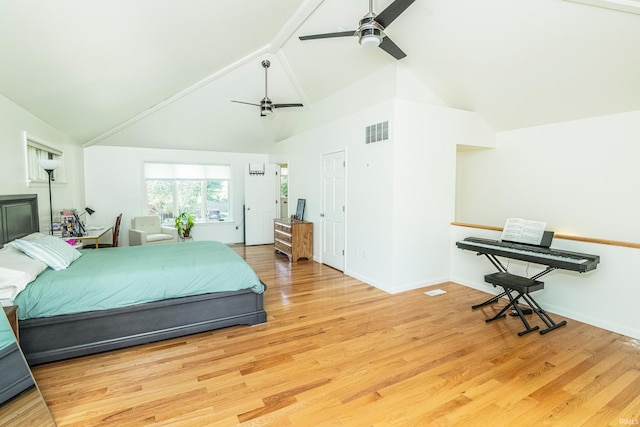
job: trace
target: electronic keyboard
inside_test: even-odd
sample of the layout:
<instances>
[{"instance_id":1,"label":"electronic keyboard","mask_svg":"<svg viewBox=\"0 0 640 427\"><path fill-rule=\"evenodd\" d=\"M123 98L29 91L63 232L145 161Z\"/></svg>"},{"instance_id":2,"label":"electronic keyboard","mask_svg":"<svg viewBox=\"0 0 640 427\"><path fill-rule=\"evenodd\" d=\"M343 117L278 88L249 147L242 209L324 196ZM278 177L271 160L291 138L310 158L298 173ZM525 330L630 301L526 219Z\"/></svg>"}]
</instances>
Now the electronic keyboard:
<instances>
[{"instance_id":1,"label":"electronic keyboard","mask_svg":"<svg viewBox=\"0 0 640 427\"><path fill-rule=\"evenodd\" d=\"M525 244L507 242L475 237L468 237L463 240L456 242L456 246L461 249L474 251L480 254L498 256L544 265L554 269L561 269L581 272L585 272L596 269L600 260L599 256L595 255L560 250Z\"/></svg>"}]
</instances>

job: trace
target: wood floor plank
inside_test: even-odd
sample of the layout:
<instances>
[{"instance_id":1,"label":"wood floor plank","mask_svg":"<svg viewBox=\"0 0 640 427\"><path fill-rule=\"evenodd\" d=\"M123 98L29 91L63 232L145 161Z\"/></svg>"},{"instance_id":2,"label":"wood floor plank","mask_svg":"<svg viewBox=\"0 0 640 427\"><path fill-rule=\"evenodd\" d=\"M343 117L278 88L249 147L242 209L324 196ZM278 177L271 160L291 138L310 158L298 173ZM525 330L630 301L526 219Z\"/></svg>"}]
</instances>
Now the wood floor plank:
<instances>
[{"instance_id":1,"label":"wood floor plank","mask_svg":"<svg viewBox=\"0 0 640 427\"><path fill-rule=\"evenodd\" d=\"M266 323L250 327L240 326L34 367L34 376L59 426L257 426L448 426L452 425L531 426L593 426L629 424L640 421L640 341L568 319L567 325L543 336L535 332L519 338L523 324L512 316L487 324L484 320L493 316L504 303L473 310L469 307L488 298L481 292L451 282L391 295L315 262L288 263L288 258L275 254L271 246L232 247L244 257L268 286L265 296ZM432 297L423 292L437 287L447 293ZM529 316L534 326L539 319Z\"/></svg>"}]
</instances>

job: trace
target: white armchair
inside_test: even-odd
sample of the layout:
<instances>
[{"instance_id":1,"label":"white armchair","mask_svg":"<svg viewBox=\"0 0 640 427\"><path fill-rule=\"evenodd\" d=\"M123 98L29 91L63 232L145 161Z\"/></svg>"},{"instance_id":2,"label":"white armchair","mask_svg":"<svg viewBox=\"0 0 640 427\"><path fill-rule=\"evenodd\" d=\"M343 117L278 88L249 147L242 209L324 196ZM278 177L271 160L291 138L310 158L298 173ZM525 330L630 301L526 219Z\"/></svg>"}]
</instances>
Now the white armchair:
<instances>
[{"instance_id":1,"label":"white armchair","mask_svg":"<svg viewBox=\"0 0 640 427\"><path fill-rule=\"evenodd\" d=\"M131 228L129 231L129 245L133 246L162 243L177 242L178 240L178 231L175 227L162 226L159 216L140 216L132 218Z\"/></svg>"}]
</instances>

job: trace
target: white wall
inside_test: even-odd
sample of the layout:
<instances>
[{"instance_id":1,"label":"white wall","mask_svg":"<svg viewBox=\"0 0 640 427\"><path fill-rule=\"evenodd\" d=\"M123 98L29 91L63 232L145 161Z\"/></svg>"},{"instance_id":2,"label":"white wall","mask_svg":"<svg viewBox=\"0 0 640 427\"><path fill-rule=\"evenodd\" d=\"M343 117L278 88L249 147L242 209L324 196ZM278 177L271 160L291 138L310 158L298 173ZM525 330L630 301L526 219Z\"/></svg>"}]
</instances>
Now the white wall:
<instances>
[{"instance_id":1,"label":"white wall","mask_svg":"<svg viewBox=\"0 0 640 427\"><path fill-rule=\"evenodd\" d=\"M393 167L390 171L393 181L393 288L397 291L439 283L449 279L449 253L440 249L449 245L450 223L454 219L455 206L455 156L457 144L485 145L494 143L495 134L475 113L405 100L395 100L395 129L393 145Z\"/></svg>"},{"instance_id":2,"label":"white wall","mask_svg":"<svg viewBox=\"0 0 640 427\"><path fill-rule=\"evenodd\" d=\"M334 129L335 135L347 136L348 150L346 178L346 238L345 273L383 289L393 288L393 236L395 220L394 215L394 146L397 142L396 133L396 125L393 101L388 101L343 120ZM365 145L365 127L389 119L390 140ZM350 131L342 131L341 127Z\"/></svg>"},{"instance_id":3,"label":"white wall","mask_svg":"<svg viewBox=\"0 0 640 427\"><path fill-rule=\"evenodd\" d=\"M347 163L346 190L347 194L346 209L347 234L346 248L347 256L346 271L358 271L370 283L381 277L387 283L391 277L388 250L392 244L390 229L392 210L390 198L392 193L391 164L391 145L388 141L369 145L364 145L364 126L389 119L393 112L393 103L384 101L358 112L278 143L279 153L271 158L277 163L287 163L289 170L289 200L306 199L305 219L314 223L314 258L321 262L320 249L322 198L322 155L345 150ZM364 255L356 257L356 251L367 251ZM290 203L290 211L295 208L295 203Z\"/></svg>"},{"instance_id":4,"label":"white wall","mask_svg":"<svg viewBox=\"0 0 640 427\"><path fill-rule=\"evenodd\" d=\"M0 96L0 194L4 195L17 194L38 194L40 228L45 234L49 230L50 217L48 185L44 183L37 183L27 184L26 159L26 152L24 142L24 131L29 134L59 148L63 151L63 164L65 179L64 183L59 181L52 183L52 202L55 222L59 217L59 211L63 208L78 208L81 212L84 207L84 190L82 156L82 150L66 135L52 127L4 97Z\"/></svg>"},{"instance_id":5,"label":"white wall","mask_svg":"<svg viewBox=\"0 0 640 427\"><path fill-rule=\"evenodd\" d=\"M244 166L249 163L268 163L268 156L261 154L240 154L236 153L120 147L93 146L85 149L84 155L85 169L86 203L97 212L88 219L87 223L95 225L113 225L118 214L123 213L120 235L120 244L124 246L128 245L128 232L133 217L146 214L146 210L143 190L144 186L143 162L156 162L210 164L231 164L233 173L232 194L233 220L213 223L198 223L191 232L195 240L216 240L226 243L244 242L243 226L244 182Z\"/></svg>"},{"instance_id":6,"label":"white wall","mask_svg":"<svg viewBox=\"0 0 640 427\"><path fill-rule=\"evenodd\" d=\"M547 229L563 234L640 243L640 228L636 226L640 213L640 200L635 192L640 179L640 111L504 132L497 135L497 149L458 152L456 221L501 227L508 216L548 221ZM553 247L601 256L601 262L596 270L585 274L562 271L554 272L544 278L545 288L534 296L550 311L640 339L640 322L637 312L640 290L636 269L640 262L640 250L636 249L558 239L554 239ZM484 274L495 271L486 259L455 249L455 241L471 235L499 238L499 233L467 228L453 227L450 247L452 251L451 280L484 290L492 290L483 280ZM518 274L533 275L538 267L531 265L527 273L523 264L511 262L510 266Z\"/></svg>"},{"instance_id":7,"label":"white wall","mask_svg":"<svg viewBox=\"0 0 640 427\"><path fill-rule=\"evenodd\" d=\"M493 144L494 134L475 114L416 101L393 98L373 104L279 143L279 154L273 155L273 161L289 164L289 199L306 198L308 207L306 219L314 222L314 258L321 262L321 209L322 181L321 160L323 154L344 150L347 158L346 185L346 242L345 273L389 292L397 292L447 280L449 273L449 252L441 250L449 243L449 223L454 219L455 148L458 143L478 144L484 146ZM322 111L338 110L364 88L387 78L396 79L396 74L388 75L388 69L324 101L318 108ZM389 120L390 140L371 144L364 144L365 126Z\"/></svg>"},{"instance_id":8,"label":"white wall","mask_svg":"<svg viewBox=\"0 0 640 427\"><path fill-rule=\"evenodd\" d=\"M546 221L549 229L559 233L606 239L640 242L640 227L632 226L640 216L640 200L635 189L640 181L640 111L497 133L497 149L467 151L458 153L456 221L502 226L507 217L519 217Z\"/></svg>"}]
</instances>

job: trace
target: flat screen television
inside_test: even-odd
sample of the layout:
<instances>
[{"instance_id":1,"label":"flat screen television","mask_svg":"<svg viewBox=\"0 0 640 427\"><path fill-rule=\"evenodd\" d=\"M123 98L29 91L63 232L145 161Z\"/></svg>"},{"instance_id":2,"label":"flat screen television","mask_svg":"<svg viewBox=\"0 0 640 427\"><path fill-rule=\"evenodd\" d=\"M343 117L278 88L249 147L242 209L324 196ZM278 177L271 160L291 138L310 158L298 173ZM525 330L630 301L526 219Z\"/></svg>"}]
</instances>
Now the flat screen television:
<instances>
[{"instance_id":1,"label":"flat screen television","mask_svg":"<svg viewBox=\"0 0 640 427\"><path fill-rule=\"evenodd\" d=\"M304 212L306 201L306 199L298 199L296 213L294 218L301 221L303 220Z\"/></svg>"}]
</instances>

